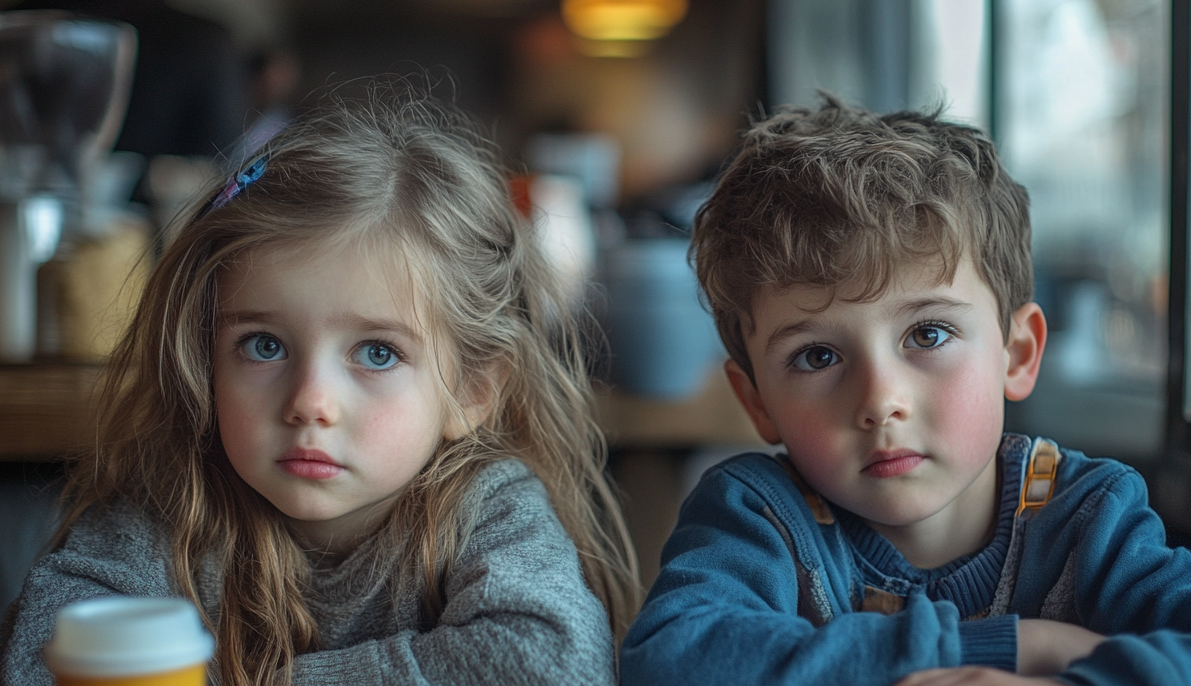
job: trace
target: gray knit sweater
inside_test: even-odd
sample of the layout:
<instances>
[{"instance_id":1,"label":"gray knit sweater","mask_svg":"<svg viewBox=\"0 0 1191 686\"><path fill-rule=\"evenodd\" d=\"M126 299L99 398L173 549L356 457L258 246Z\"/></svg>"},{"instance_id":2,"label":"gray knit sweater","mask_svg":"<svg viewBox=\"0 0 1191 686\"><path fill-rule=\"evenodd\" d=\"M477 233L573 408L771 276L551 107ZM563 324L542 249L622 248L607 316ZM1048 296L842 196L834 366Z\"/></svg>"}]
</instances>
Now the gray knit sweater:
<instances>
[{"instance_id":1,"label":"gray knit sweater","mask_svg":"<svg viewBox=\"0 0 1191 686\"><path fill-rule=\"evenodd\" d=\"M294 685L441 684L612 684L614 679L612 640L604 608L585 585L575 548L556 517L542 483L521 462L507 459L482 469L466 496L481 514L459 561L446 581L446 606L435 627L418 627L418 585L411 583L395 597L391 585L371 572L375 563L393 568L394 560L377 560L375 547L366 544L332 569L316 568L306 600L320 631L320 650L295 659ZM4 684L52 686L53 680L42 660L41 649L51 636L56 611L70 602L103 595L172 596L167 544L160 527L130 506L101 511L92 508L76 523L64 546L42 558L29 573L19 599L13 603L0 631L0 677ZM212 616L218 605L219 583L213 578L200 580L200 599Z\"/></svg>"}]
</instances>

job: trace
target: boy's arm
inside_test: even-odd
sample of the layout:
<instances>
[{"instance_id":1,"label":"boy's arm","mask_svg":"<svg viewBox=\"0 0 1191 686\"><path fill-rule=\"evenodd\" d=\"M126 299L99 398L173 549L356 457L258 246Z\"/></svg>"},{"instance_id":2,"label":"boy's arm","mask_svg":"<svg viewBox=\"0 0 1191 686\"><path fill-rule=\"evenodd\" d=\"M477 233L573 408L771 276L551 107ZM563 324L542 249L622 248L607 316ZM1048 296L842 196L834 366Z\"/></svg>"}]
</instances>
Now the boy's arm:
<instances>
[{"instance_id":1,"label":"boy's arm","mask_svg":"<svg viewBox=\"0 0 1191 686\"><path fill-rule=\"evenodd\" d=\"M1061 684L1053 676L1066 669L1074 661L1088 656L1105 638L1078 625L1042 619L1021 619L1018 623L1018 657L1017 674L981 667L940 668L917 672L897 682L896 686L946 686L952 684L965 684L969 686L1026 686L1048 684L1053 686Z\"/></svg>"},{"instance_id":2,"label":"boy's arm","mask_svg":"<svg viewBox=\"0 0 1191 686\"><path fill-rule=\"evenodd\" d=\"M1020 619L1018 623L1018 654L1017 673L1028 676L1052 676L1067 669L1075 661L1089 656L1104 639L1103 635L1091 631L1079 625L1043 619Z\"/></svg>"},{"instance_id":3,"label":"boy's arm","mask_svg":"<svg viewBox=\"0 0 1191 686\"><path fill-rule=\"evenodd\" d=\"M846 601L849 579L842 580L842 589L831 589L831 579L823 579L823 592L833 597L834 619L818 629L798 613L799 579L793 556L814 553L797 549L809 539L807 532L787 531L772 512L785 506L774 493L763 495L721 467L706 475L684 506L678 524L664 551L662 570L622 649L621 678L623 686L676 684L835 684L887 686L910 673L935 667L980 664L1012 670L1016 663L1016 616L960 623L956 606L947 602L930 602L922 593L909 596L904 610L888 616L867 612L852 612Z\"/></svg>"},{"instance_id":4,"label":"boy's arm","mask_svg":"<svg viewBox=\"0 0 1191 686\"><path fill-rule=\"evenodd\" d=\"M915 673L898 682L893 686L1064 686L1062 682L1046 677L1027 677L994 669L974 667L933 669Z\"/></svg>"},{"instance_id":5,"label":"boy's arm","mask_svg":"<svg viewBox=\"0 0 1191 686\"><path fill-rule=\"evenodd\" d=\"M1093 498L1088 498L1071 520L1079 523L1079 535L1066 562L1076 581L1075 604L1080 624L1109 637L1087 658L1076 662L1058 678L1067 684L1126 684L1142 686L1191 683L1191 553L1185 548L1167 548L1165 528L1157 514L1148 506L1145 482L1134 470L1119 466Z\"/></svg>"}]
</instances>

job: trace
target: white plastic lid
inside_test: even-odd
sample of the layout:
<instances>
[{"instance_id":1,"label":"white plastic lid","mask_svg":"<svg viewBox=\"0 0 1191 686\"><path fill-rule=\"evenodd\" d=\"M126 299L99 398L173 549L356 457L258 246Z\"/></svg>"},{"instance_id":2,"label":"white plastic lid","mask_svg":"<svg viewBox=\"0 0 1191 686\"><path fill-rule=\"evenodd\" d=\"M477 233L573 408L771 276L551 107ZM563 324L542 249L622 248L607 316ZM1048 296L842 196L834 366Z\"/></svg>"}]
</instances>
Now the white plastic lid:
<instances>
[{"instance_id":1,"label":"white plastic lid","mask_svg":"<svg viewBox=\"0 0 1191 686\"><path fill-rule=\"evenodd\" d=\"M150 598L107 597L78 602L64 608L57 614L55 634L46 649L46 664L54 673L93 676L124 676L170 671L207 662L213 653L214 641L202 624L198 612L189 601L179 598Z\"/></svg>"}]
</instances>

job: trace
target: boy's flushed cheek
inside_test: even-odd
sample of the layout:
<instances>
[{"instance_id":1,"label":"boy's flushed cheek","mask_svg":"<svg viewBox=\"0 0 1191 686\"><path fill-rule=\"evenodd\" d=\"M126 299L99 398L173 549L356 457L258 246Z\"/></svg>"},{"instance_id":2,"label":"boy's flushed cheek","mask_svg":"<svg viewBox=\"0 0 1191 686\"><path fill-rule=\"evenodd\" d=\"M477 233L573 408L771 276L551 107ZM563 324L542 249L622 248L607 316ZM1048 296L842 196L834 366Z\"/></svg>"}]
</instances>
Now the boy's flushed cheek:
<instances>
[{"instance_id":1,"label":"boy's flushed cheek","mask_svg":"<svg viewBox=\"0 0 1191 686\"><path fill-rule=\"evenodd\" d=\"M1003 422L1004 403L1002 382L995 369L973 364L958 368L931 388L928 423L932 433L931 440L935 441L938 449L946 449L958 459L982 462L999 445Z\"/></svg>"},{"instance_id":2,"label":"boy's flushed cheek","mask_svg":"<svg viewBox=\"0 0 1191 686\"><path fill-rule=\"evenodd\" d=\"M927 379L909 394L909 417L903 423L894 418L889 437L906 444L894 446L930 450L944 450L975 461L983 460L999 444L1003 413L1003 395L997 370L978 364L958 366L947 373ZM812 462L824 459L841 459L841 451L868 450L866 439L872 432L860 428L855 403L839 402L824 399L804 400L788 397L774 418L790 452Z\"/></svg>"},{"instance_id":3,"label":"boy's flushed cheek","mask_svg":"<svg viewBox=\"0 0 1191 686\"><path fill-rule=\"evenodd\" d=\"M778 420L778 429L788 453L803 474L813 485L819 472L828 475L841 467L841 463L855 447L855 439L850 417L844 417L844 411L828 403L796 403L784 409L784 416Z\"/></svg>"}]
</instances>

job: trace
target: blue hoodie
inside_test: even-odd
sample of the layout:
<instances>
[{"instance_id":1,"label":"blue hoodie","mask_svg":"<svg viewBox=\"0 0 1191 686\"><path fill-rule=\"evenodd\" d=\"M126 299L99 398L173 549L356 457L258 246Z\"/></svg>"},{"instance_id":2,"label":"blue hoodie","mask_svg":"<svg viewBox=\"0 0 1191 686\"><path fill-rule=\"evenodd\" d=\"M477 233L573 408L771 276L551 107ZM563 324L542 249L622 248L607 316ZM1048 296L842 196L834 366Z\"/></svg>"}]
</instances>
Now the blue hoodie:
<instances>
[{"instance_id":1,"label":"blue hoodie","mask_svg":"<svg viewBox=\"0 0 1191 686\"><path fill-rule=\"evenodd\" d=\"M1005 434L998 454L1001 488L997 526L992 541L981 550L929 571L913 567L890 543L849 512L828 504L802 484L782 455L742 454L708 471L683 506L677 526L663 551L661 572L622 647L621 682L624 686L682 684L792 684L886 686L913 672L938 667L985 665L1012 671L1016 667L1018 618L1043 618L1075 623L1111 638L1055 678L1068 684L1191 685L1191 552L1166 547L1164 525L1147 503L1146 487L1139 473L1123 464L1062 449L1053 496L1042 508L1016 514L1033 443L1025 436Z\"/></svg>"}]
</instances>

